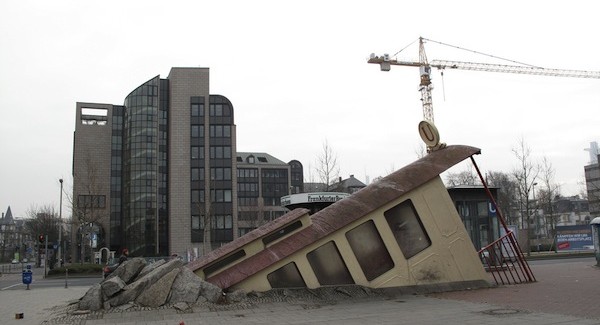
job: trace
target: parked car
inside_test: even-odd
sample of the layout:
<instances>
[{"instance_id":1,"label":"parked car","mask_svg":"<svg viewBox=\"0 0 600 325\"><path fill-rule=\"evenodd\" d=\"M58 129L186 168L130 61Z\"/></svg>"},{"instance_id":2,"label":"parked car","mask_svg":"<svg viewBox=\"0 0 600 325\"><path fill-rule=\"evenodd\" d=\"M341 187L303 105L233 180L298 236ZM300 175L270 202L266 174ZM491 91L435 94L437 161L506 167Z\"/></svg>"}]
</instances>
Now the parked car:
<instances>
[{"instance_id":1,"label":"parked car","mask_svg":"<svg viewBox=\"0 0 600 325\"><path fill-rule=\"evenodd\" d=\"M18 262L18 260L17 259L13 259L12 262L12 264L17 264Z\"/></svg>"}]
</instances>

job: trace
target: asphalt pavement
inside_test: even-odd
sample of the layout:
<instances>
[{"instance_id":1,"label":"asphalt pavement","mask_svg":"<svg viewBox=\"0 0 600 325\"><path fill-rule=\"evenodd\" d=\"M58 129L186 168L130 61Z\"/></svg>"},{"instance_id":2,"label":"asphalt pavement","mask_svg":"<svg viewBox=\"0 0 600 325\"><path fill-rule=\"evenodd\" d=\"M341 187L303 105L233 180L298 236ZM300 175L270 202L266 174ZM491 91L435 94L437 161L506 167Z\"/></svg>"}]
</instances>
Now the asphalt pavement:
<instances>
[{"instance_id":1,"label":"asphalt pavement","mask_svg":"<svg viewBox=\"0 0 600 325\"><path fill-rule=\"evenodd\" d=\"M407 295L391 297L354 297L340 300L314 299L297 299L289 297L278 299L258 299L250 302L227 305L195 305L185 310L170 308L153 309L136 307L128 308L115 308L104 312L75 313L75 302L84 295L90 286L74 286L38 287L35 280L28 291L18 285L8 288L0 288L0 324L176 324L256 324L260 323L283 324L468 324L600 324L600 309L596 306L600 291L600 269L595 266L595 258L580 258L570 260L529 262L537 280L535 283L501 286L493 288L442 293L429 295ZM21 313L24 318L16 319Z\"/></svg>"}]
</instances>

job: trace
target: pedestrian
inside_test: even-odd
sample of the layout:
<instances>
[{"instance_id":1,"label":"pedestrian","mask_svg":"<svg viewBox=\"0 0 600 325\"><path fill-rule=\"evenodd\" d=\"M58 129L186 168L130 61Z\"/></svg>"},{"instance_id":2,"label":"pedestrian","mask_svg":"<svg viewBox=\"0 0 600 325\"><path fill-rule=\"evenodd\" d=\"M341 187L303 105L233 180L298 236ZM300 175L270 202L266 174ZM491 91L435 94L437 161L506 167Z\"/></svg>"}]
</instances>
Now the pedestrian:
<instances>
[{"instance_id":1,"label":"pedestrian","mask_svg":"<svg viewBox=\"0 0 600 325\"><path fill-rule=\"evenodd\" d=\"M119 264L121 264L127 260L129 255L128 250L127 248L124 248L120 257L119 258Z\"/></svg>"}]
</instances>

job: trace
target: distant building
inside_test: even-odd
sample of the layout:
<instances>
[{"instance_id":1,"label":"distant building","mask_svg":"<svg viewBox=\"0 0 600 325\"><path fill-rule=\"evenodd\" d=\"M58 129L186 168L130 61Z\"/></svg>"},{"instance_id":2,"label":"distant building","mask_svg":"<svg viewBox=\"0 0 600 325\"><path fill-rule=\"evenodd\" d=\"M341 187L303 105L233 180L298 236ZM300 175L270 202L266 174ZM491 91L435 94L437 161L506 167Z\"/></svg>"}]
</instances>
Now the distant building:
<instances>
[{"instance_id":1,"label":"distant building","mask_svg":"<svg viewBox=\"0 0 600 325\"><path fill-rule=\"evenodd\" d=\"M590 212L589 210L590 206L587 199L578 198L580 196L562 197L558 196L553 201L555 215L557 216L556 220L557 226L587 225L591 220Z\"/></svg>"},{"instance_id":2,"label":"distant building","mask_svg":"<svg viewBox=\"0 0 600 325\"><path fill-rule=\"evenodd\" d=\"M304 190L303 192L311 193L312 192L327 192L328 188L328 187L325 183L311 182L306 182L308 183L304 183Z\"/></svg>"},{"instance_id":3,"label":"distant building","mask_svg":"<svg viewBox=\"0 0 600 325\"><path fill-rule=\"evenodd\" d=\"M328 192L342 192L351 194L356 192L367 186L365 184L354 177L354 175L350 175L350 177L346 179L339 178L338 182L333 184L328 187Z\"/></svg>"},{"instance_id":4,"label":"distant building","mask_svg":"<svg viewBox=\"0 0 600 325\"><path fill-rule=\"evenodd\" d=\"M236 154L237 166L238 224L238 237L258 227L285 214L288 210L281 206L281 197L290 193L290 189L299 191L304 187L298 181L302 176L302 166L300 162L294 160L288 164L266 153L239 152Z\"/></svg>"},{"instance_id":5,"label":"distant building","mask_svg":"<svg viewBox=\"0 0 600 325\"><path fill-rule=\"evenodd\" d=\"M481 185L459 185L447 189L450 196L476 249L478 250L488 245L500 237L500 223L496 211L483 186ZM495 200L497 200L497 188L491 187L490 191Z\"/></svg>"},{"instance_id":6,"label":"distant building","mask_svg":"<svg viewBox=\"0 0 600 325\"><path fill-rule=\"evenodd\" d=\"M589 206L589 212L592 219L596 217L600 217L600 165L598 162L600 155L598 155L596 159L591 164L584 167L586 183Z\"/></svg>"},{"instance_id":7,"label":"distant building","mask_svg":"<svg viewBox=\"0 0 600 325\"><path fill-rule=\"evenodd\" d=\"M23 258L27 258L33 255L33 251L29 250L29 254L27 248L32 246L31 238L24 233L24 220L20 219L16 219L12 216L12 212L10 206L7 209L6 213L2 213L2 217L0 219L0 263L9 263L15 259L21 261Z\"/></svg>"}]
</instances>

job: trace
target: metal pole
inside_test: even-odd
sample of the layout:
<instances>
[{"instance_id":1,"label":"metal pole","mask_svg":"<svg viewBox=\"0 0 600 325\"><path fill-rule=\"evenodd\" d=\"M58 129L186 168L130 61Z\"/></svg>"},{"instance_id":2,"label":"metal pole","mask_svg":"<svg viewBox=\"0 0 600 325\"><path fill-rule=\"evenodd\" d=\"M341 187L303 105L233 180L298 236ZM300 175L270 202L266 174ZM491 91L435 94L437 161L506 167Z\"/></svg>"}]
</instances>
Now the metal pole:
<instances>
[{"instance_id":1,"label":"metal pole","mask_svg":"<svg viewBox=\"0 0 600 325\"><path fill-rule=\"evenodd\" d=\"M63 266L62 265L61 261L62 255L61 256L62 246L62 203L63 183L63 178L59 179L60 185L60 192L59 213L59 226L58 247L58 253L57 251L58 263L59 267Z\"/></svg>"},{"instance_id":2,"label":"metal pole","mask_svg":"<svg viewBox=\"0 0 600 325\"><path fill-rule=\"evenodd\" d=\"M44 235L45 239L45 245L44 252L45 252L44 259L44 277L45 279L47 275L47 271L48 253L47 255L48 251L47 249L48 241L48 236L46 235Z\"/></svg>"}]
</instances>

